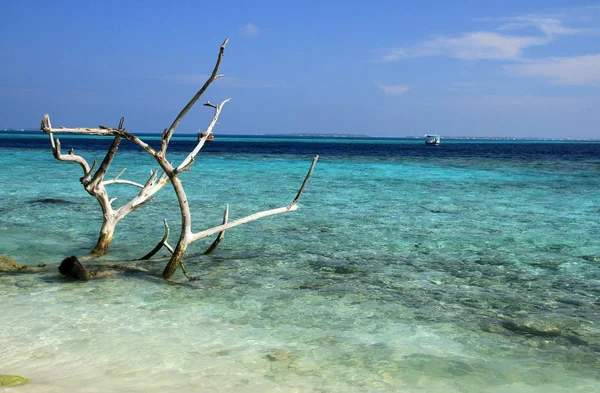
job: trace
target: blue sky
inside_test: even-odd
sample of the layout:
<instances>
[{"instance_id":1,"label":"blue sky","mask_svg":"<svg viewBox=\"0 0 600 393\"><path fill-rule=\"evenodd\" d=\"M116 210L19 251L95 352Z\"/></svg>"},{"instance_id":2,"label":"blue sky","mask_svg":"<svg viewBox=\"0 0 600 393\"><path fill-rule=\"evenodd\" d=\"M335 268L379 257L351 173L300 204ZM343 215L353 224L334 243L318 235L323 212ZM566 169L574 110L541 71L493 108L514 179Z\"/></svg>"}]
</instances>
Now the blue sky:
<instances>
[{"instance_id":1,"label":"blue sky","mask_svg":"<svg viewBox=\"0 0 600 393\"><path fill-rule=\"evenodd\" d=\"M482 1L460 2L438 1L256 1L211 2L193 1L42 1L0 2L0 36L0 128L37 128L43 114L50 113L53 125L76 126L116 125L123 115L127 129L133 132L159 132L169 124L211 71L222 40L230 37L221 71L228 77L218 80L204 97L214 102L232 98L223 111L216 133L237 134L311 133L341 133L396 137L437 132L445 136L492 136L600 138L600 2L558 1ZM194 133L204 128L212 113L200 105L181 123L178 133Z\"/></svg>"}]
</instances>

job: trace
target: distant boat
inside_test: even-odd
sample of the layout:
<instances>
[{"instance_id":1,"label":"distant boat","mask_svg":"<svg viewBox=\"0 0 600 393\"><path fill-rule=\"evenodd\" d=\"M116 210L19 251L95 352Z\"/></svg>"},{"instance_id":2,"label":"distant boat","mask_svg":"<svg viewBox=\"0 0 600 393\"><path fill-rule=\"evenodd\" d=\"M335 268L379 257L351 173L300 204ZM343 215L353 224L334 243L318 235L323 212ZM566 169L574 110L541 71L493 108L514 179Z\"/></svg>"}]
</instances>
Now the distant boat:
<instances>
[{"instance_id":1,"label":"distant boat","mask_svg":"<svg viewBox=\"0 0 600 393\"><path fill-rule=\"evenodd\" d=\"M207 142L212 142L214 139L214 134L211 133L206 139ZM197 136L198 140L198 141L205 136L204 133L199 132Z\"/></svg>"},{"instance_id":2,"label":"distant boat","mask_svg":"<svg viewBox=\"0 0 600 393\"><path fill-rule=\"evenodd\" d=\"M428 134L424 136L426 137L425 142L426 145L430 145L435 146L440 145L440 136L436 134Z\"/></svg>"}]
</instances>

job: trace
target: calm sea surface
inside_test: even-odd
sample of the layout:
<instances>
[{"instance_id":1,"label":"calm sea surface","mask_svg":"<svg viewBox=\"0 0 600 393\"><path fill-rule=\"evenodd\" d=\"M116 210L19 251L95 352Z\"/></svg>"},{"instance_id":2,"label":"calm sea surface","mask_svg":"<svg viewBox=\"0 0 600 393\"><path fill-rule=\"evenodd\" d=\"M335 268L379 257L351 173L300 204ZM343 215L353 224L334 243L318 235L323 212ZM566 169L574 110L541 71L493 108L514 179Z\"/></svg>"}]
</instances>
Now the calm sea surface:
<instances>
[{"instance_id":1,"label":"calm sea surface","mask_svg":"<svg viewBox=\"0 0 600 393\"><path fill-rule=\"evenodd\" d=\"M600 392L600 142L444 141L439 147L426 147L421 140L397 139L276 138L219 136L200 153L192 171L181 174L192 208L194 231L220 224L225 203L229 203L231 220L259 211L290 204L316 152L321 157L296 212L260 220L229 231L213 256L200 255L213 239L191 245L185 260L188 270L203 279L189 283L179 271L172 283L152 274L131 274L123 277L79 283L68 282L55 273L31 275L0 275L0 374L17 374L31 378L34 383L13 389L20 392L490 392ZM101 221L99 205L81 188L79 165L54 160L46 137L38 134L0 133L0 253L27 265L56 264L68 255L84 255L93 248ZM165 217L172 227L171 244L177 239L180 219L172 189L167 185L154 200L119 223L113 248L103 260L119 262L142 256L160 240ZM144 182L156 163L133 146L124 142L108 174L129 168L122 178ZM110 141L102 138L85 138L61 137L64 152L71 147L88 159L102 158ZM177 137L171 144L169 158L178 163L194 146L194 137ZM125 185L108 189L118 207L137 192ZM151 144L158 144L158 137L146 137ZM154 270L159 273L165 263L157 263Z\"/></svg>"}]
</instances>

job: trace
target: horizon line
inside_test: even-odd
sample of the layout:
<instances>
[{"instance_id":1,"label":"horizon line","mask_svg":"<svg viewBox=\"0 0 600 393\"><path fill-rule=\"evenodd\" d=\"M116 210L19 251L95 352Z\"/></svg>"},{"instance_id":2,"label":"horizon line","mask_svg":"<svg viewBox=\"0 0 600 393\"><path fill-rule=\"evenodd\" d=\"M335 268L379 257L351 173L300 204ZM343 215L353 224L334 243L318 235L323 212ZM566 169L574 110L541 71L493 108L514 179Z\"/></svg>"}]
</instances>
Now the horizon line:
<instances>
[{"instance_id":1,"label":"horizon line","mask_svg":"<svg viewBox=\"0 0 600 393\"><path fill-rule=\"evenodd\" d=\"M229 137L288 137L309 138L313 137L322 138L332 137L341 139L345 138L349 139L353 138L360 139L424 139L425 135L385 136L376 136L365 134L339 133L275 133L253 134L227 134L217 134L218 136ZM558 141L562 140L573 141L600 141L600 138L583 138L561 137L534 137L526 136L522 137L508 136L458 136L451 135L447 136L441 136L441 139L452 140L528 140L551 141ZM28 129L2 128L0 132L19 133L37 133L41 131L34 128ZM189 133L183 132L172 136L186 137L197 136L199 133ZM142 132L137 135L154 136L161 136L160 132Z\"/></svg>"}]
</instances>

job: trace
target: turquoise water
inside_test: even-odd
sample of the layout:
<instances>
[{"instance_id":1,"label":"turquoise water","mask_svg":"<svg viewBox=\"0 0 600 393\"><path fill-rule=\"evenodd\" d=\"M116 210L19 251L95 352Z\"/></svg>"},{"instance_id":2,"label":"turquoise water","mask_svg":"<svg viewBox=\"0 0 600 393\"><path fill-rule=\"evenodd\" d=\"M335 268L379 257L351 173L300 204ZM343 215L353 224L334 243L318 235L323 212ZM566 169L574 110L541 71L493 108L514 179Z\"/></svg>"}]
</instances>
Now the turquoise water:
<instances>
[{"instance_id":1,"label":"turquoise water","mask_svg":"<svg viewBox=\"0 0 600 393\"><path fill-rule=\"evenodd\" d=\"M454 143L427 150L413 141L294 141L245 138L219 142L203 151L193 170L182 175L190 201L196 231L219 224L225 203L230 203L230 219L290 203L315 153L322 154L297 212L265 219L229 231L213 256L200 255L212 240L191 246L185 261L189 271L203 279L189 283L180 272L171 283L149 273L81 283L69 283L56 274L0 275L0 373L24 375L35 381L17 389L22 392L389 392L600 392L600 175L600 144L486 143ZM0 136L0 253L26 264L59 263L66 255L84 255L93 247L100 224L99 206L79 185L80 167L54 160L43 139L15 147L14 136ZM119 226L108 261L124 261L146 254L162 236L162 218L168 219L176 240L179 219L171 189L165 188L155 201L128 216ZM124 166L129 168L123 177L143 182L154 163L143 154L124 148L110 169L114 175ZM136 192L125 186L109 190L119 203ZM95 144L92 149L77 147L76 152L90 158L104 154ZM185 156L185 137L170 158L177 161ZM35 201L44 198L62 199L65 203L51 204Z\"/></svg>"}]
</instances>

